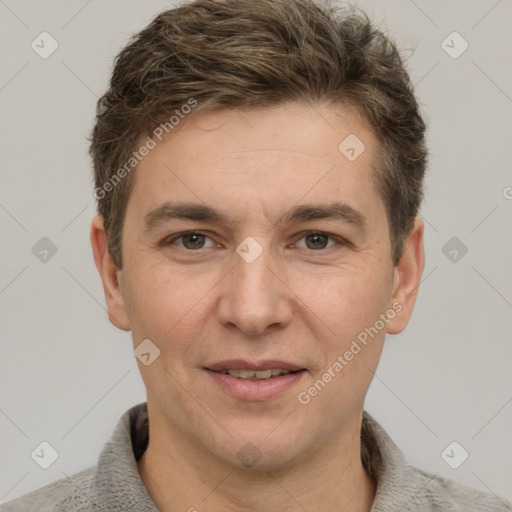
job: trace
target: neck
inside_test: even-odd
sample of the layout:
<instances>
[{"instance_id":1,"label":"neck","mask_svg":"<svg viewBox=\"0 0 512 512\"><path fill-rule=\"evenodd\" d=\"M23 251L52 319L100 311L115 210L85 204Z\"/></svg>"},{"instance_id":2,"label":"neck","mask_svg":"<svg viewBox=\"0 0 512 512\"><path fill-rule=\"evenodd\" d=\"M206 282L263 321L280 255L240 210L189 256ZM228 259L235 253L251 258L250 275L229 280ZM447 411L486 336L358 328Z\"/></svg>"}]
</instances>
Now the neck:
<instances>
[{"instance_id":1,"label":"neck","mask_svg":"<svg viewBox=\"0 0 512 512\"><path fill-rule=\"evenodd\" d=\"M228 512L297 512L307 510L322 512L335 510L357 512L369 512L376 492L376 484L365 470L360 458L360 433L361 421L360 419L332 443L315 452L315 456L306 461L270 471L256 471L256 468L242 469L227 465L215 458L209 453L200 455L188 445L187 440L176 442L176 435L162 435L162 429L154 428L152 423L150 441L144 454L138 462L138 469L148 493L160 512L190 511L213 512L220 510Z\"/></svg>"}]
</instances>

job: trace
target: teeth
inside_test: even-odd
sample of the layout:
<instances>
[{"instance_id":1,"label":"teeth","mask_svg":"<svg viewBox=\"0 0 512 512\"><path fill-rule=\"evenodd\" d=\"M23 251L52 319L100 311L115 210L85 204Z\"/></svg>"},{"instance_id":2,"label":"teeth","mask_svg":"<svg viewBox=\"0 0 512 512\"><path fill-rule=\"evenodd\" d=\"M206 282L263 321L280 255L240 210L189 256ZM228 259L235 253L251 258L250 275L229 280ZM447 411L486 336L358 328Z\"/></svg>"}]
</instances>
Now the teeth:
<instances>
[{"instance_id":1,"label":"teeth","mask_svg":"<svg viewBox=\"0 0 512 512\"><path fill-rule=\"evenodd\" d=\"M250 370L244 369L230 369L221 373L227 373L232 376L235 377L248 380L253 380L268 379L280 375L285 375L290 373L290 370L280 369L272 369L257 371Z\"/></svg>"},{"instance_id":2,"label":"teeth","mask_svg":"<svg viewBox=\"0 0 512 512\"><path fill-rule=\"evenodd\" d=\"M255 376L257 372L250 371L250 370L241 369L240 368L238 377L245 379L251 378Z\"/></svg>"},{"instance_id":3,"label":"teeth","mask_svg":"<svg viewBox=\"0 0 512 512\"><path fill-rule=\"evenodd\" d=\"M256 378L261 379L266 379L272 377L272 371L270 368L269 370L257 371L255 373Z\"/></svg>"}]
</instances>

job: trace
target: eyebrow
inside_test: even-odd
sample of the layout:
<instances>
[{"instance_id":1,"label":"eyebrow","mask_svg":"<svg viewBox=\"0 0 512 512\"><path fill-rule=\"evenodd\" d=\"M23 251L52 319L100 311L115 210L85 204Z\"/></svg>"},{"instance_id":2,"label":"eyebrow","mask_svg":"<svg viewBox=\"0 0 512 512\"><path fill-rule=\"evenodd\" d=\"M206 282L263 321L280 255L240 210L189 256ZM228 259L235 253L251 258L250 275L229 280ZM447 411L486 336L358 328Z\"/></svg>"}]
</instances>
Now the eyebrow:
<instances>
[{"instance_id":1,"label":"eyebrow","mask_svg":"<svg viewBox=\"0 0 512 512\"><path fill-rule=\"evenodd\" d=\"M174 219L181 219L207 222L213 224L235 225L239 223L233 221L223 212L216 208L202 204L177 202L168 201L149 211L144 217L145 230L149 232L161 226ZM307 204L294 206L287 212L282 213L278 220L277 224L290 224L315 220L330 219L340 220L362 230L367 227L367 219L363 214L348 204L340 202L334 202L327 204Z\"/></svg>"}]
</instances>

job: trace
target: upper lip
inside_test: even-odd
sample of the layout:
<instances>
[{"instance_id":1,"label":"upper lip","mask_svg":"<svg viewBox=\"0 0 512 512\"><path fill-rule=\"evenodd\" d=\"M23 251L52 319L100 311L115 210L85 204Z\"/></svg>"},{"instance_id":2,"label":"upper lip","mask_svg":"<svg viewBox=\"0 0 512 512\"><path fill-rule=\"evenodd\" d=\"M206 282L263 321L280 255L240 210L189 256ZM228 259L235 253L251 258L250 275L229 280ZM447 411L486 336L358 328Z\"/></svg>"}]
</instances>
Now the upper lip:
<instances>
[{"instance_id":1,"label":"upper lip","mask_svg":"<svg viewBox=\"0 0 512 512\"><path fill-rule=\"evenodd\" d=\"M293 371L304 369L303 367L287 362L279 360L272 360L250 361L239 359L233 359L210 364L204 368L215 371L221 371L237 369L244 369L256 371L274 369L283 369Z\"/></svg>"}]
</instances>

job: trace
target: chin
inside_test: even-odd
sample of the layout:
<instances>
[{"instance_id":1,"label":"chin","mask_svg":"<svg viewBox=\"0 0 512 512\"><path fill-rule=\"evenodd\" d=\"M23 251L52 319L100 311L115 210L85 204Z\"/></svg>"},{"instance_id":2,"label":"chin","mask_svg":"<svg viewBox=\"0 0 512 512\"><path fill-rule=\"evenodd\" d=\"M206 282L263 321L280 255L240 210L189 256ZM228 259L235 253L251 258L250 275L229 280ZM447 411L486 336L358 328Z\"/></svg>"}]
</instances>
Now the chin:
<instances>
[{"instance_id":1,"label":"chin","mask_svg":"<svg viewBox=\"0 0 512 512\"><path fill-rule=\"evenodd\" d=\"M270 453L261 450L255 444L248 442L235 452L235 458L228 462L238 470L243 470L250 471L254 473L265 473L286 470L296 465L296 461L298 457L300 449L295 445L292 452L283 447Z\"/></svg>"},{"instance_id":2,"label":"chin","mask_svg":"<svg viewBox=\"0 0 512 512\"><path fill-rule=\"evenodd\" d=\"M246 430L241 429L237 430L246 434L235 439L230 439L219 456L225 459L229 453L227 463L241 470L245 469L255 472L263 472L283 470L294 466L299 458L303 456L305 451L309 451L303 429L298 429L294 432L290 432L285 429L281 432L276 428L280 421L275 421L269 429L265 423L265 428L258 429L253 435L248 435ZM253 424L250 430L255 430Z\"/></svg>"}]
</instances>

